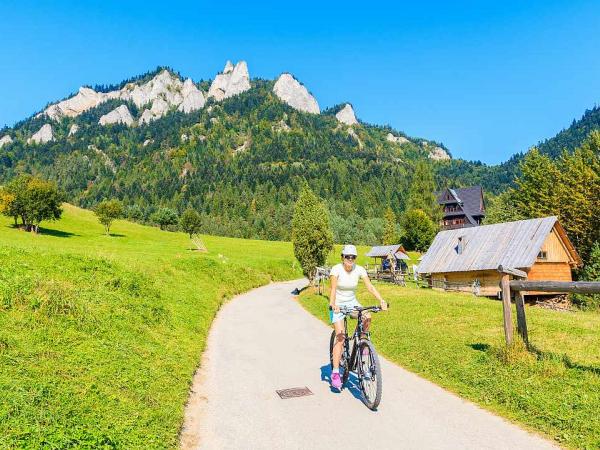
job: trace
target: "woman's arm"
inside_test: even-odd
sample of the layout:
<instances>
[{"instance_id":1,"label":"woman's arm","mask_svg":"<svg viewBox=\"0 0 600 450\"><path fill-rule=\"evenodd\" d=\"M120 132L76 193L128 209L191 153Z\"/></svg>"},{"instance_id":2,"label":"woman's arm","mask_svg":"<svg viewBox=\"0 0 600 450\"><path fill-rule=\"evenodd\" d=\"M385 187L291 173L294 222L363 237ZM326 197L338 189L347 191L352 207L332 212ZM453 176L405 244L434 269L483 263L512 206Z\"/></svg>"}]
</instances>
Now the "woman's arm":
<instances>
[{"instance_id":1,"label":"woman's arm","mask_svg":"<svg viewBox=\"0 0 600 450\"><path fill-rule=\"evenodd\" d=\"M380 301L380 305L382 309L383 310L387 310L387 304L381 296L375 287L371 282L368 276L369 275L365 275L364 274L362 278L366 286L368 291L373 295L374 295L376 299Z\"/></svg>"},{"instance_id":2,"label":"woman's arm","mask_svg":"<svg viewBox=\"0 0 600 450\"><path fill-rule=\"evenodd\" d=\"M330 299L329 303L331 308L334 312L339 313L339 308L336 304L336 291L338 278L335 274L330 276L330 281L331 287L329 299Z\"/></svg>"}]
</instances>

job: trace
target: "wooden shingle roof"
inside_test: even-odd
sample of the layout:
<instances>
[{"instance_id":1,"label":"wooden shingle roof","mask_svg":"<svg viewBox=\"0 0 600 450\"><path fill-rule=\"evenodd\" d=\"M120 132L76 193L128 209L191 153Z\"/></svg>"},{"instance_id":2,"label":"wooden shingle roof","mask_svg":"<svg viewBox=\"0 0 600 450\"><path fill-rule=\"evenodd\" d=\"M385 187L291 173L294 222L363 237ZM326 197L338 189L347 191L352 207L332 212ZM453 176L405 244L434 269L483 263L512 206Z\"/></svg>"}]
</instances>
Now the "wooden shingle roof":
<instances>
[{"instance_id":1,"label":"wooden shingle roof","mask_svg":"<svg viewBox=\"0 0 600 450\"><path fill-rule=\"evenodd\" d=\"M398 257L402 259L408 259L404 248L400 243L395 245L379 246L373 246L370 251L365 255L368 257L387 257L389 254L391 252ZM406 256L406 258L403 257Z\"/></svg>"},{"instance_id":2,"label":"wooden shingle roof","mask_svg":"<svg viewBox=\"0 0 600 450\"><path fill-rule=\"evenodd\" d=\"M430 247L420 262L418 272L423 273L439 273L497 269L499 265L510 268L527 269L533 265L541 248L547 237L555 226L559 235L566 247L573 265L579 265L582 261L555 216L549 217L442 231L438 233Z\"/></svg>"}]
</instances>

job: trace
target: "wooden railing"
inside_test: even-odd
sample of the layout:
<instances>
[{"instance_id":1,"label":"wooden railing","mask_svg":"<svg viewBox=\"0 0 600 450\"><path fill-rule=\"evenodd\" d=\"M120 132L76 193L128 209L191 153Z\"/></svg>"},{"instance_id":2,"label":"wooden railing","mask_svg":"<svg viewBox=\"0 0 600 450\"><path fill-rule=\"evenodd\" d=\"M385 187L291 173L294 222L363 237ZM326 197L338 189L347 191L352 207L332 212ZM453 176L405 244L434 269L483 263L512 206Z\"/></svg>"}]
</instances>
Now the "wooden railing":
<instances>
[{"instance_id":1,"label":"wooden railing","mask_svg":"<svg viewBox=\"0 0 600 450\"><path fill-rule=\"evenodd\" d=\"M529 346L528 332L524 304L524 292L580 293L581 294L600 294L600 282L569 282L547 281L527 281L522 279L528 277L526 273L517 269L505 268L500 265L497 270L502 274L500 285L502 290L503 313L504 323L505 339L508 346L513 343L513 327L511 307L511 299L513 292L514 294L517 316L517 329L519 334L527 346ZM511 276L518 279L510 280Z\"/></svg>"}]
</instances>

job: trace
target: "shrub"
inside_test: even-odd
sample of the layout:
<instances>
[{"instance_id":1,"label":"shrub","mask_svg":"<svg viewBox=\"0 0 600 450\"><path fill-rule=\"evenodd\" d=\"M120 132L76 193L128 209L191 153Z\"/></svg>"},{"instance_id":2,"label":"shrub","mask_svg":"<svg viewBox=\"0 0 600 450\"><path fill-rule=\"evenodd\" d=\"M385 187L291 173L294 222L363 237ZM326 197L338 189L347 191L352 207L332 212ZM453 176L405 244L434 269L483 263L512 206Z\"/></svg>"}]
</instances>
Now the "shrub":
<instances>
[{"instance_id":1,"label":"shrub","mask_svg":"<svg viewBox=\"0 0 600 450\"><path fill-rule=\"evenodd\" d=\"M158 224L161 230L165 230L168 227L175 225L177 225L178 221L178 217L176 212L169 208L161 208L151 216L151 222Z\"/></svg>"}]
</instances>

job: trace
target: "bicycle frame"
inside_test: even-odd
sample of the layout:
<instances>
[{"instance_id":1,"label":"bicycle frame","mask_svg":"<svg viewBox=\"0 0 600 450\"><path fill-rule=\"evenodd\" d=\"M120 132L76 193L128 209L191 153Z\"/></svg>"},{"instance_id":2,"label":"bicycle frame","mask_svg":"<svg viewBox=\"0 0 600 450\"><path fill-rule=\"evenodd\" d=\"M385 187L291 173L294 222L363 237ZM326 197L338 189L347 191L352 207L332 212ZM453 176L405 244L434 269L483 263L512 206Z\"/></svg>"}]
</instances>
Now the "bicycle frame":
<instances>
[{"instance_id":1,"label":"bicycle frame","mask_svg":"<svg viewBox=\"0 0 600 450\"><path fill-rule=\"evenodd\" d=\"M365 335L366 339L370 339L370 333L364 331L363 318L363 311L358 311L357 324L351 338L348 335L347 315L344 316L344 349L341 357L346 360L347 364L346 370L351 371L355 371L359 356L357 351L359 342L362 336ZM350 340L354 341L353 342L352 352L350 352Z\"/></svg>"}]
</instances>

